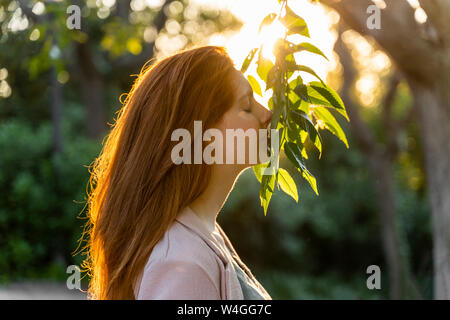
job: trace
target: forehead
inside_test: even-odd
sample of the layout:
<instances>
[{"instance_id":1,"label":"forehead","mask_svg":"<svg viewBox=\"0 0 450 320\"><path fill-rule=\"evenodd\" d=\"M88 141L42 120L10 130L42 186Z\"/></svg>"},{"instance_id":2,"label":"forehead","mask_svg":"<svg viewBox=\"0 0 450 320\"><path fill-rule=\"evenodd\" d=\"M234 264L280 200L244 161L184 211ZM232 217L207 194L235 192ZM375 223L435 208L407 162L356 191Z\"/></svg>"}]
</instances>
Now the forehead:
<instances>
[{"instance_id":1,"label":"forehead","mask_svg":"<svg viewBox=\"0 0 450 320\"><path fill-rule=\"evenodd\" d=\"M239 70L235 70L233 77L234 77L233 85L238 95L238 96L247 95L252 91L251 87L248 81L247 80Z\"/></svg>"}]
</instances>

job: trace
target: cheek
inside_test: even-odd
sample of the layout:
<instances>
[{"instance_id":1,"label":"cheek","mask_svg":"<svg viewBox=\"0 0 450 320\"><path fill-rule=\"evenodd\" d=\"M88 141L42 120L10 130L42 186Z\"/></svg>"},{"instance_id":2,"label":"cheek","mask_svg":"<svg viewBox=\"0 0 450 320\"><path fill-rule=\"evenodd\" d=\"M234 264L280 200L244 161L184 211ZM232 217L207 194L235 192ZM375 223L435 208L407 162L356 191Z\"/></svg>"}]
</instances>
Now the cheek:
<instances>
[{"instance_id":1,"label":"cheek","mask_svg":"<svg viewBox=\"0 0 450 320\"><path fill-rule=\"evenodd\" d=\"M241 111L239 112L232 112L224 114L223 118L219 125L218 129L222 130L224 133L226 129L243 129L244 131L248 129L252 129L259 130L259 123L257 119L253 114L247 113Z\"/></svg>"},{"instance_id":2,"label":"cheek","mask_svg":"<svg viewBox=\"0 0 450 320\"><path fill-rule=\"evenodd\" d=\"M238 162L237 158L238 154L243 153L245 157L244 165L246 166L250 163L249 158L249 154L252 152L257 152L258 148L258 137L260 126L260 124L256 117L252 114L247 113L243 112L232 111L225 114L224 115L221 120L215 127L222 132L223 140L223 148L224 162L228 154L231 155L230 158L235 158L233 163L237 164ZM245 131L249 129L254 129L255 133L255 140L251 144L249 139L245 137L245 144L243 149L239 149L236 139L233 144L235 147L229 150L227 148L227 137L226 130L228 129L241 129ZM256 164L253 161L252 164Z\"/></svg>"},{"instance_id":3,"label":"cheek","mask_svg":"<svg viewBox=\"0 0 450 320\"><path fill-rule=\"evenodd\" d=\"M258 130L260 126L258 121L256 117L252 114L246 114L242 123L242 127L244 130L249 129L255 129L256 131Z\"/></svg>"}]
</instances>

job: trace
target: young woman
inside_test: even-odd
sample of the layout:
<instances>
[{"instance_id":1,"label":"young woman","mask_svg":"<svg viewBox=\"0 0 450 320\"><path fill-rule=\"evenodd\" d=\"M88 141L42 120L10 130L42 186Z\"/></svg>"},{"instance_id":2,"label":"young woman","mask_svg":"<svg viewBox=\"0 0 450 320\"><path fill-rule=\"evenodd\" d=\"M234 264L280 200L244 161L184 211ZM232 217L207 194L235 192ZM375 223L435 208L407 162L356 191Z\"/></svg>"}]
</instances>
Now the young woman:
<instances>
[{"instance_id":1,"label":"young woman","mask_svg":"<svg viewBox=\"0 0 450 320\"><path fill-rule=\"evenodd\" d=\"M179 142L172 141L172 134L176 129L185 128L193 135L194 121L201 121L203 129L215 128L224 133L228 129L265 129L271 120L271 112L255 101L249 83L235 67L223 48L208 46L185 51L164 59L141 71L126 100L93 168L89 198L88 247L87 266L92 276L89 291L90 297L98 299L272 299L241 260L216 220L218 214L240 172L251 165L247 161L243 164L191 163L175 164L171 156L173 147Z\"/></svg>"}]
</instances>

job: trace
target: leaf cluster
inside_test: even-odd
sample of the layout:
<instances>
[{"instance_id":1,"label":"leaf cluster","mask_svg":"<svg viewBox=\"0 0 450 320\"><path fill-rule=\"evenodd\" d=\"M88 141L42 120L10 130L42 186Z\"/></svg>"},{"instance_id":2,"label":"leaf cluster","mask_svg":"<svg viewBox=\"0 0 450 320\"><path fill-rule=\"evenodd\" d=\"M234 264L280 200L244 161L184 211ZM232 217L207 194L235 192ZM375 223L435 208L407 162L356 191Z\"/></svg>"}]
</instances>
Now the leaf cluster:
<instances>
[{"instance_id":1,"label":"leaf cluster","mask_svg":"<svg viewBox=\"0 0 450 320\"><path fill-rule=\"evenodd\" d=\"M283 14L270 13L261 22L259 30L273 23L278 19L285 28L285 35L277 41L274 47L275 62L262 56L262 47L252 49L242 64L241 71L245 73L253 61L256 61L256 74L265 85L265 90L272 90L272 94L267 105L273 113L271 124L271 129L278 129L280 139L279 150L271 150L272 153L285 155L308 183L318 196L317 180L308 169L305 162L308 157L306 145L310 143L318 150L320 159L323 145L319 130L326 129L336 136L348 147L348 143L344 131L333 114L334 110L349 121L343 101L335 91L325 83L311 67L297 63L293 54L304 51L320 56L328 60L326 56L319 48L308 41L296 44L288 40L288 36L299 35L310 39L310 34L306 21L290 8L285 0L280 3ZM261 184L260 191L261 205L266 213L272 195L276 185L298 202L298 190L295 181L286 169L280 168L273 174L261 174L261 170L267 169L270 163L262 163L253 167L256 177ZM249 74L247 78L255 93L262 95L262 90L258 80L254 76ZM318 80L306 83L301 75L305 73L312 75Z\"/></svg>"}]
</instances>

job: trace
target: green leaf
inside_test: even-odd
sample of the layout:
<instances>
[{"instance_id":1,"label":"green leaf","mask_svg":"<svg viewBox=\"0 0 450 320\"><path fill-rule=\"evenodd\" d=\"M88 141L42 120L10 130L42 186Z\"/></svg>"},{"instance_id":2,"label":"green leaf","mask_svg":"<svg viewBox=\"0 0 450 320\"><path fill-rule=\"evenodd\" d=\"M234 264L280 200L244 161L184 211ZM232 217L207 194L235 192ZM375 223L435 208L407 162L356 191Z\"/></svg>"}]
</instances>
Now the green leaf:
<instances>
[{"instance_id":1,"label":"green leaf","mask_svg":"<svg viewBox=\"0 0 450 320\"><path fill-rule=\"evenodd\" d=\"M349 147L348 142L345 134L342 128L337 121L333 115L324 107L315 107L312 109L317 118L318 118L323 121L327 129L336 136L345 144L348 149Z\"/></svg>"},{"instance_id":2,"label":"green leaf","mask_svg":"<svg viewBox=\"0 0 450 320\"><path fill-rule=\"evenodd\" d=\"M300 132L301 140L302 143L306 143L305 142L308 136L308 134L305 130L301 130Z\"/></svg>"},{"instance_id":3,"label":"green leaf","mask_svg":"<svg viewBox=\"0 0 450 320\"><path fill-rule=\"evenodd\" d=\"M309 114L309 103L304 101L300 99L293 104L292 105L292 109L297 109L304 112L304 113ZM295 96L297 96L296 94Z\"/></svg>"},{"instance_id":4,"label":"green leaf","mask_svg":"<svg viewBox=\"0 0 450 320\"><path fill-rule=\"evenodd\" d=\"M304 42L299 44L295 47L297 47L297 51L303 50L320 55L329 61L329 60L325 54L322 51L312 44L310 43Z\"/></svg>"},{"instance_id":5,"label":"green leaf","mask_svg":"<svg viewBox=\"0 0 450 320\"><path fill-rule=\"evenodd\" d=\"M274 87L279 79L280 74L278 66L275 65L275 66L270 69L267 75L266 87L266 91Z\"/></svg>"},{"instance_id":6,"label":"green leaf","mask_svg":"<svg viewBox=\"0 0 450 320\"><path fill-rule=\"evenodd\" d=\"M275 99L274 104L273 113L272 115L270 128L272 129L276 129L278 127L278 123L280 119L280 117L284 107L284 105L279 99Z\"/></svg>"},{"instance_id":7,"label":"green leaf","mask_svg":"<svg viewBox=\"0 0 450 320\"><path fill-rule=\"evenodd\" d=\"M253 48L255 49L252 49L244 61L241 67L241 72L244 73L246 72L252 61L255 55L258 50L258 48Z\"/></svg>"},{"instance_id":8,"label":"green leaf","mask_svg":"<svg viewBox=\"0 0 450 320\"><path fill-rule=\"evenodd\" d=\"M305 165L304 165L300 147L296 144L291 142L286 142L284 146L284 150L287 157L292 163L297 168L301 171L307 170Z\"/></svg>"},{"instance_id":9,"label":"green leaf","mask_svg":"<svg viewBox=\"0 0 450 320\"><path fill-rule=\"evenodd\" d=\"M269 72L274 66L274 65L271 60L265 58L260 55L258 60L257 73L260 78L265 82L267 82L267 77Z\"/></svg>"},{"instance_id":10,"label":"green leaf","mask_svg":"<svg viewBox=\"0 0 450 320\"><path fill-rule=\"evenodd\" d=\"M286 142L284 147L284 151L287 157L301 172L303 177L310 185L314 192L318 195L318 191L317 184L315 177L311 174L303 163L302 157L301 153L302 151L299 146L291 142Z\"/></svg>"},{"instance_id":11,"label":"green leaf","mask_svg":"<svg viewBox=\"0 0 450 320\"><path fill-rule=\"evenodd\" d=\"M297 202L298 202L298 191L295 182L289 173L289 172L282 168L279 168L278 173L278 180L277 180L279 185L284 192L290 196Z\"/></svg>"},{"instance_id":12,"label":"green leaf","mask_svg":"<svg viewBox=\"0 0 450 320\"><path fill-rule=\"evenodd\" d=\"M311 187L316 194L317 195L319 195L316 178L306 169L307 170L302 171L302 175L304 179L308 182Z\"/></svg>"},{"instance_id":13,"label":"green leaf","mask_svg":"<svg viewBox=\"0 0 450 320\"><path fill-rule=\"evenodd\" d=\"M308 155L306 151L306 148L304 144L308 135L307 131L301 130L300 129L296 124L289 121L288 120L288 125L287 140L296 144L301 147L302 151L302 155L304 159L308 159Z\"/></svg>"},{"instance_id":14,"label":"green leaf","mask_svg":"<svg viewBox=\"0 0 450 320\"><path fill-rule=\"evenodd\" d=\"M252 168L255 175L255 176L260 183L261 183L261 181L262 175L260 171L261 167L261 164L257 164L259 165L254 165Z\"/></svg>"},{"instance_id":15,"label":"green leaf","mask_svg":"<svg viewBox=\"0 0 450 320\"><path fill-rule=\"evenodd\" d=\"M308 114L309 112L309 104L311 103L310 98L308 94L307 87L303 83L301 76L299 76L295 79L289 83L289 93L288 93L292 108L294 109L298 109ZM304 93L306 88L306 94Z\"/></svg>"},{"instance_id":16,"label":"green leaf","mask_svg":"<svg viewBox=\"0 0 450 320\"><path fill-rule=\"evenodd\" d=\"M329 60L325 54L318 48L314 45L310 43L306 42L301 43L296 45L291 42L284 39L280 39L275 43L275 48L276 52L281 54L284 56L292 55L294 53L304 51L310 52L319 55L323 57L327 60L329 61Z\"/></svg>"},{"instance_id":17,"label":"green leaf","mask_svg":"<svg viewBox=\"0 0 450 320\"><path fill-rule=\"evenodd\" d=\"M275 184L276 176L275 174L271 175L263 175L260 190L260 194L261 206L263 207L264 211L264 215L266 215L269 203L273 193Z\"/></svg>"},{"instance_id":18,"label":"green leaf","mask_svg":"<svg viewBox=\"0 0 450 320\"><path fill-rule=\"evenodd\" d=\"M260 183L262 182L262 177L265 176L261 173L263 172L268 168L270 167L271 163L269 160L268 162L264 163L257 164L252 167L252 168L254 172L255 176Z\"/></svg>"},{"instance_id":19,"label":"green leaf","mask_svg":"<svg viewBox=\"0 0 450 320\"><path fill-rule=\"evenodd\" d=\"M303 84L303 80L301 76L299 76L295 79L290 81L289 84L289 88L292 90L298 86L299 85Z\"/></svg>"},{"instance_id":20,"label":"green leaf","mask_svg":"<svg viewBox=\"0 0 450 320\"><path fill-rule=\"evenodd\" d=\"M303 146L302 151L302 155L304 159L308 159L308 157L305 146Z\"/></svg>"},{"instance_id":21,"label":"green leaf","mask_svg":"<svg viewBox=\"0 0 450 320\"><path fill-rule=\"evenodd\" d=\"M310 117L304 112L300 110L296 109L290 109L289 114L293 121L303 129L307 132L309 137L318 150L320 159L322 152L322 143L320 135Z\"/></svg>"},{"instance_id":22,"label":"green leaf","mask_svg":"<svg viewBox=\"0 0 450 320\"><path fill-rule=\"evenodd\" d=\"M296 87L295 87L293 91L304 101L310 103L311 103L311 101L308 95L308 93L306 85L302 84L301 84Z\"/></svg>"},{"instance_id":23,"label":"green leaf","mask_svg":"<svg viewBox=\"0 0 450 320\"><path fill-rule=\"evenodd\" d=\"M317 82L310 82L309 87L319 94L321 99L325 99L328 103L328 105L331 105L349 121L349 120L344 104L342 100L336 92L331 88L323 83ZM315 94L313 93L315 92L311 92L310 97Z\"/></svg>"},{"instance_id":24,"label":"green leaf","mask_svg":"<svg viewBox=\"0 0 450 320\"><path fill-rule=\"evenodd\" d=\"M254 92L260 96L262 96L262 91L259 83L256 79L256 78L251 75L247 75L247 79L249 82Z\"/></svg>"},{"instance_id":25,"label":"green leaf","mask_svg":"<svg viewBox=\"0 0 450 320\"><path fill-rule=\"evenodd\" d=\"M273 111L274 109L274 104L273 99L274 98L270 97L267 104L269 109L269 110Z\"/></svg>"},{"instance_id":26,"label":"green leaf","mask_svg":"<svg viewBox=\"0 0 450 320\"><path fill-rule=\"evenodd\" d=\"M300 143L300 130L296 124L290 119L288 119L287 124L288 131L287 132L287 140L296 143Z\"/></svg>"},{"instance_id":27,"label":"green leaf","mask_svg":"<svg viewBox=\"0 0 450 320\"><path fill-rule=\"evenodd\" d=\"M270 161L266 163L261 163L253 166L252 168L254 172L255 176L260 183L261 183L262 176L263 176L261 172L262 172L262 169L266 168L270 165Z\"/></svg>"},{"instance_id":28,"label":"green leaf","mask_svg":"<svg viewBox=\"0 0 450 320\"><path fill-rule=\"evenodd\" d=\"M322 95L321 95L315 90L309 86L307 84L308 97L309 95L310 103L312 104L335 108L325 99L324 99Z\"/></svg>"},{"instance_id":29,"label":"green leaf","mask_svg":"<svg viewBox=\"0 0 450 320\"><path fill-rule=\"evenodd\" d=\"M314 70L309 67L302 65L297 65L296 68L296 70L303 72L306 72L314 76L321 81L321 83L325 86L326 86L322 79L317 74Z\"/></svg>"},{"instance_id":30,"label":"green leaf","mask_svg":"<svg viewBox=\"0 0 450 320\"><path fill-rule=\"evenodd\" d=\"M272 24L272 23L277 16L277 14L276 13L272 13L268 15L263 19L263 20L260 25L259 28L258 32L262 31L261 30L264 26Z\"/></svg>"},{"instance_id":31,"label":"green leaf","mask_svg":"<svg viewBox=\"0 0 450 320\"><path fill-rule=\"evenodd\" d=\"M297 48L297 46L289 41L285 39L280 38L275 43L273 51L275 56L282 60L283 58L287 60L295 61L295 60L292 54L296 52L302 50L299 48Z\"/></svg>"},{"instance_id":32,"label":"green leaf","mask_svg":"<svg viewBox=\"0 0 450 320\"><path fill-rule=\"evenodd\" d=\"M299 34L303 36L310 37L309 31L305 20L296 14L291 10L289 6L286 5L286 12L285 16L280 19L283 24L288 30L288 34Z\"/></svg>"}]
</instances>

